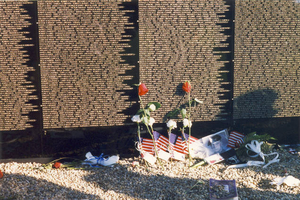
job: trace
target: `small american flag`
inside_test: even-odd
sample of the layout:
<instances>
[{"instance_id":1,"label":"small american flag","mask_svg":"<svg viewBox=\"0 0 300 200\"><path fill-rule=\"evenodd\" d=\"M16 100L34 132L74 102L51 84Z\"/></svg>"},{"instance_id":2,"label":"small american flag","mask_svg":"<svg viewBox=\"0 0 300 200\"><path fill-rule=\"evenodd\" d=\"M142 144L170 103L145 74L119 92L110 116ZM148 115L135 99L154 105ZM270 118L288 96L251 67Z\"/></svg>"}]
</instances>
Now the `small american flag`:
<instances>
[{"instance_id":1,"label":"small american flag","mask_svg":"<svg viewBox=\"0 0 300 200\"><path fill-rule=\"evenodd\" d=\"M244 134L240 133L236 131L232 131L229 136L228 143L228 145L227 146L231 148L235 148L240 146L244 141L243 142Z\"/></svg>"},{"instance_id":2,"label":"small american flag","mask_svg":"<svg viewBox=\"0 0 300 200\"><path fill-rule=\"evenodd\" d=\"M141 142L142 150L147 152L153 155L154 155L155 151L154 148L153 140L151 139L145 138L141 138L142 144Z\"/></svg>"},{"instance_id":3,"label":"small american flag","mask_svg":"<svg viewBox=\"0 0 300 200\"><path fill-rule=\"evenodd\" d=\"M178 136L172 133L171 132L169 137L170 141L170 149L179 153L185 154L189 154L188 153L185 142L181 136Z\"/></svg>"},{"instance_id":4,"label":"small american flag","mask_svg":"<svg viewBox=\"0 0 300 200\"><path fill-rule=\"evenodd\" d=\"M177 139L177 135L176 135L172 133L170 133L169 136L169 151L175 150L174 149L174 147Z\"/></svg>"},{"instance_id":5,"label":"small american flag","mask_svg":"<svg viewBox=\"0 0 300 200\"><path fill-rule=\"evenodd\" d=\"M184 154L188 154L187 144L183 137L182 136L178 136L175 146L175 150L180 153Z\"/></svg>"},{"instance_id":6,"label":"small american flag","mask_svg":"<svg viewBox=\"0 0 300 200\"><path fill-rule=\"evenodd\" d=\"M155 131L154 130L153 134L155 141L157 150L158 149L160 149L164 151L167 151L169 143L169 141L166 137Z\"/></svg>"},{"instance_id":7,"label":"small american flag","mask_svg":"<svg viewBox=\"0 0 300 200\"><path fill-rule=\"evenodd\" d=\"M198 140L198 138L191 136L189 140L189 135L185 133L184 134L185 138L182 138L182 140L184 144L184 153L187 154L188 154L188 150L187 146L188 140L189 142L190 147L192 144ZM181 138L180 135L179 137ZM185 140L186 138L186 142Z\"/></svg>"},{"instance_id":8,"label":"small american flag","mask_svg":"<svg viewBox=\"0 0 300 200\"><path fill-rule=\"evenodd\" d=\"M190 144L191 144L197 141L198 139L198 138L191 136L190 140ZM184 133L185 137L187 140L188 142L189 134Z\"/></svg>"}]
</instances>

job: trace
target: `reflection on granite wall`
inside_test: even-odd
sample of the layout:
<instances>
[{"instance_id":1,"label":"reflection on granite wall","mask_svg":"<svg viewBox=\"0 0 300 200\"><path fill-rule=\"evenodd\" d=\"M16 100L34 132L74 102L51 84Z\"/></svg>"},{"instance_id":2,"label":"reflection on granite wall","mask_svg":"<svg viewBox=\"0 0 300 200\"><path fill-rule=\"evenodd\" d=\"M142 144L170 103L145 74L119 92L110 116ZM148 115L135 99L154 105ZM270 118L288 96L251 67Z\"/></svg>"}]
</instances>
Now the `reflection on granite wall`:
<instances>
[{"instance_id":1,"label":"reflection on granite wall","mask_svg":"<svg viewBox=\"0 0 300 200\"><path fill-rule=\"evenodd\" d=\"M234 91L234 105L233 110L235 119L252 118L292 117L300 116L300 37L300 26L299 22L300 14L300 3L294 0L282 0L278 1L270 0L259 0L255 1L249 0L236 0L235 7L235 34Z\"/></svg>"},{"instance_id":2,"label":"reflection on granite wall","mask_svg":"<svg viewBox=\"0 0 300 200\"><path fill-rule=\"evenodd\" d=\"M139 44L140 48L139 53L140 78L141 82L145 83L149 89L149 93L142 98L146 102L157 101L162 104L162 108L155 112L154 118L160 122L168 112L187 102L187 95L182 99L183 95L180 84L186 81L191 81L192 86L192 90L191 94L193 98L197 98L204 101L204 104L197 107L193 112L192 118L197 121L202 121L223 120L222 114L226 115L228 110L224 110L224 105L230 100L219 98L229 91L224 89L224 85L228 84L228 82L224 82L220 73L226 73L229 71L222 71L227 60L221 58L222 53L230 53L223 50L229 45L225 42L229 36L224 34L224 30L227 29L228 19L224 19L225 13L228 9L228 5L225 5L225 1L214 0L200 1L153 0L151 1L139 1Z\"/></svg>"},{"instance_id":3,"label":"reflection on granite wall","mask_svg":"<svg viewBox=\"0 0 300 200\"><path fill-rule=\"evenodd\" d=\"M32 123L36 120L29 118L29 113L37 111L37 107L30 102L37 99L37 95L32 94L36 91L36 89L32 82L28 78L30 72L34 71L34 68L28 64L29 59L29 53L26 48L34 46L34 42L28 36L29 32L24 30L32 24L29 22L30 16L22 6L34 4L33 2L27 1L0 1L0 131L24 130L33 126Z\"/></svg>"},{"instance_id":4,"label":"reflection on granite wall","mask_svg":"<svg viewBox=\"0 0 300 200\"><path fill-rule=\"evenodd\" d=\"M127 70L131 70L134 66L127 63L121 56L134 56L129 53L125 53L125 48L129 48L130 35L125 35L125 30L134 28L128 21L128 17L125 14L132 11L122 9L122 0L102 1L70 0L63 0L61 1L51 0L38 1L39 32L40 44L40 57L42 93L43 125L45 129L54 128L87 127L122 125L129 116L125 115L122 111L130 106L129 96L123 94L128 90L132 90L132 87L123 82L133 77L125 74Z\"/></svg>"}]
</instances>

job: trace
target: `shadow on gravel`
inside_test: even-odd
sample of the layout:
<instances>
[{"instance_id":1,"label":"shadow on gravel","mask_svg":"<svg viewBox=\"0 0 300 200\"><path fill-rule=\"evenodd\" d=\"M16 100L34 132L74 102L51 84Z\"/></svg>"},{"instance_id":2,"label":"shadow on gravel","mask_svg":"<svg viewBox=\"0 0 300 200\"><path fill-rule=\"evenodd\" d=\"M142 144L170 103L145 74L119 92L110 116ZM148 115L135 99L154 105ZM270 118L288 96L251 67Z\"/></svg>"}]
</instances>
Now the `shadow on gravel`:
<instances>
[{"instance_id":1,"label":"shadow on gravel","mask_svg":"<svg viewBox=\"0 0 300 200\"><path fill-rule=\"evenodd\" d=\"M137 172L141 166L133 170L131 166L117 165L114 167L104 167L91 169L87 170L88 175L84 176L85 185L77 186L82 188L87 191L94 191L97 195L88 194L87 192L82 192L68 187L60 186L65 183L56 184L44 180L18 174L4 174L4 176L0 181L1 190L0 193L0 199L154 199L172 200L191 199L209 199L208 189L208 179L202 179L202 182L197 182L198 180L190 178L176 178L163 175L158 175L154 173L149 173L149 175L144 175ZM277 190L269 185L270 180L262 179L256 189L246 187L237 179L239 199L283 199L296 200L300 199L300 194L291 194L295 188L288 187L289 193L284 193L281 189ZM263 176L269 174L268 169L252 168L259 173ZM278 176L284 167L279 165L272 171L276 171ZM53 177L53 182L55 182L55 168L53 173L48 174ZM300 179L299 175L295 170L294 177ZM197 169L199 170L205 170L205 166ZM76 179L73 178L75 186L77 184ZM188 177L187 171L182 173Z\"/></svg>"},{"instance_id":2,"label":"shadow on gravel","mask_svg":"<svg viewBox=\"0 0 300 200\"><path fill-rule=\"evenodd\" d=\"M58 199L62 200L63 199L101 199L99 196L88 194L69 188L50 182L46 180L37 179L33 177L16 174L4 174L4 177L0 181L0 185L1 189L0 194L0 200L4 200L27 199L33 200ZM73 183L76 184L76 182Z\"/></svg>"},{"instance_id":3,"label":"shadow on gravel","mask_svg":"<svg viewBox=\"0 0 300 200\"><path fill-rule=\"evenodd\" d=\"M132 199L159 199L170 200L179 199L177 200L186 199L209 199L209 179L202 179L202 181L197 183L198 180L187 178L177 178L161 175L142 175L136 172L130 171L130 167L119 166L110 170L103 169L98 171L102 174L100 179L97 182L100 188L107 192L112 191L125 194ZM239 199L251 199L249 193L255 199L283 199L296 200L300 199L300 194L291 194L283 192L279 190L274 191L276 188L270 185L270 180L264 180L262 179L258 185L258 189L243 187L238 187L238 191ZM269 174L268 169L261 170L261 168L257 168L258 174L260 172L264 174ZM87 183L94 175L86 176ZM278 173L280 173L282 167L278 166ZM205 170L205 166L204 168L199 168L199 170ZM292 186L288 190L293 191ZM294 176L299 179L300 177ZM112 177L116 177L113 180Z\"/></svg>"}]
</instances>

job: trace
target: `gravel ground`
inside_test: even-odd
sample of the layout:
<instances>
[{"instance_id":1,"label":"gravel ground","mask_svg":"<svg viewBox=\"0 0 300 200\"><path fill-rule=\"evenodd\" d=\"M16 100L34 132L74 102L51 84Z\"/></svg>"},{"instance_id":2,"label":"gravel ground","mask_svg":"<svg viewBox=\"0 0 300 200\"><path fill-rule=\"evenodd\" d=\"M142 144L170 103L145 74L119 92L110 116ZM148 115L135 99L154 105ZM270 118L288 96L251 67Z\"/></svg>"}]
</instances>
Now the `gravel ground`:
<instances>
[{"instance_id":1,"label":"gravel ground","mask_svg":"<svg viewBox=\"0 0 300 200\"><path fill-rule=\"evenodd\" d=\"M285 151L280 151L280 162L271 165L265 168L255 166L236 169L226 169L229 166L223 163L212 165L201 166L197 168L188 168L188 161L184 162L167 162L163 161L164 169L158 164L147 168L144 162L138 158L121 158L117 164L112 167L89 168L83 169L69 169L65 168L55 169L49 169L43 168L41 163L18 163L14 162L6 163L0 163L0 169L4 175L0 180L0 199L104 199L102 200L115 199L181 199L202 199L209 199L209 178L221 180L231 180L235 179L238 190L239 199L246 200L274 199L287 200L296 200L300 199L300 187L291 187L286 185L282 185L278 187L270 184L273 179L290 175L300 180L300 175L299 154L293 155ZM138 161L140 165L133 167L132 165L132 161Z\"/></svg>"}]
</instances>

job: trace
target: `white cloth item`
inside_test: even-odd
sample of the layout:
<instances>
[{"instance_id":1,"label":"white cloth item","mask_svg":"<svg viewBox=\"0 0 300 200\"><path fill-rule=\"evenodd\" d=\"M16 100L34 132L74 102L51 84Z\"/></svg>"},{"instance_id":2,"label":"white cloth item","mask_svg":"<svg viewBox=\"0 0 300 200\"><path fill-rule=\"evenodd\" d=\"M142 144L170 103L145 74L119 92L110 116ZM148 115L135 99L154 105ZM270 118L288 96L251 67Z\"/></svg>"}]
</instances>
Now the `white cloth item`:
<instances>
[{"instance_id":1,"label":"white cloth item","mask_svg":"<svg viewBox=\"0 0 300 200\"><path fill-rule=\"evenodd\" d=\"M226 169L234 168L238 168L252 166L261 166L265 164L265 162L261 161L249 161L245 164L239 164L235 165L231 165Z\"/></svg>"},{"instance_id":2,"label":"white cloth item","mask_svg":"<svg viewBox=\"0 0 300 200\"><path fill-rule=\"evenodd\" d=\"M283 177L275 178L270 184L274 185L278 185L278 186L282 184L286 184L288 186L292 186L290 187L296 186L300 186L300 180L292 176L285 176L287 177Z\"/></svg>"},{"instance_id":3,"label":"white cloth item","mask_svg":"<svg viewBox=\"0 0 300 200\"><path fill-rule=\"evenodd\" d=\"M259 142L256 140L252 140L251 143L246 144L245 147L249 150L246 152L252 151L256 153L256 155L250 156L249 153L247 154L251 157L257 157L258 155L261 156L261 157L264 161L264 157L262 152L261 151L261 146L263 143L264 142Z\"/></svg>"},{"instance_id":4,"label":"white cloth item","mask_svg":"<svg viewBox=\"0 0 300 200\"><path fill-rule=\"evenodd\" d=\"M251 151L256 153L253 157L257 157L258 155L264 160L262 161L249 161L245 164L241 164L233 165L229 166L227 169L233 168L237 168L251 166L263 166L263 168L265 168L271 164L280 161L280 159L278 159L279 155L277 152L274 152L269 154L265 154L261 152L261 146L263 143L264 142L259 142L256 140L254 140L250 143L245 145L246 148ZM276 155L275 158L274 158L266 164L265 161L265 156L270 156L272 155Z\"/></svg>"},{"instance_id":5,"label":"white cloth item","mask_svg":"<svg viewBox=\"0 0 300 200\"><path fill-rule=\"evenodd\" d=\"M102 154L98 157L92 155L91 152L87 152L89 153L86 153L86 158L88 159L84 160L84 161L89 163L93 165L98 165L98 164L100 165L107 166L118 163L119 157L120 156L116 155L108 157L103 156L103 154Z\"/></svg>"},{"instance_id":6,"label":"white cloth item","mask_svg":"<svg viewBox=\"0 0 300 200\"><path fill-rule=\"evenodd\" d=\"M92 152L88 152L87 154L86 152L86 158L88 158L84 161L90 161L94 159L94 156L90 153Z\"/></svg>"}]
</instances>

